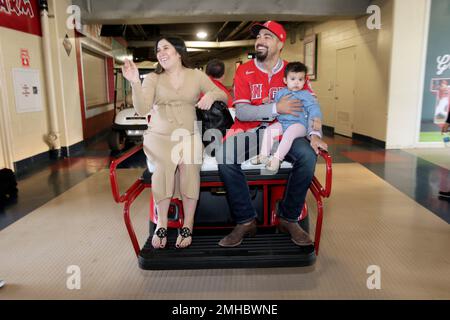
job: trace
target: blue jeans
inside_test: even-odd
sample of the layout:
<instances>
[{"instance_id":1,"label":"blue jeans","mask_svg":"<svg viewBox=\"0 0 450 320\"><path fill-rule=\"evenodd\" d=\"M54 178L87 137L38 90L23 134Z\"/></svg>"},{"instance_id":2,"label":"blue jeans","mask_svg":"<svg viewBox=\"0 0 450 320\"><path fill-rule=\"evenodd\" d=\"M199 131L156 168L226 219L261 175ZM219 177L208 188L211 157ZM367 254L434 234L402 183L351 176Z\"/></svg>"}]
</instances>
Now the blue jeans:
<instances>
[{"instance_id":1,"label":"blue jeans","mask_svg":"<svg viewBox=\"0 0 450 320\"><path fill-rule=\"evenodd\" d=\"M246 141L243 148L236 143L245 133L240 134L230 137L223 143L217 151L216 156L218 163L219 175L224 183L227 194L227 198L233 217L238 224L246 223L254 219L258 215L252 205L248 185L240 164L259 153L259 141L262 141L261 134L258 134L257 144L255 141ZM293 167L289 175L288 181L284 197L280 203L278 209L278 215L286 220L293 222L297 221L305 201L306 195L314 175L315 167L317 160L317 156L306 138L297 138L293 143L291 148L284 160L291 163Z\"/></svg>"}]
</instances>

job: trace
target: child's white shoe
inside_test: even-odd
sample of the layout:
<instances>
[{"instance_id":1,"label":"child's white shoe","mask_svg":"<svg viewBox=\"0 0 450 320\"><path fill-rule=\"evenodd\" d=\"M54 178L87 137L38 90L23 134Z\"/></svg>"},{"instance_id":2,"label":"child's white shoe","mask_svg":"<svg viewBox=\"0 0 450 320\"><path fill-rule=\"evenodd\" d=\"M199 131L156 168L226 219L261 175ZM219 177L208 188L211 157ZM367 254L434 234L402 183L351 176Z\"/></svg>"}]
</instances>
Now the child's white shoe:
<instances>
[{"instance_id":1,"label":"child's white shoe","mask_svg":"<svg viewBox=\"0 0 450 320\"><path fill-rule=\"evenodd\" d=\"M260 154L258 155L250 161L252 165L254 165L265 164L265 165L269 162L269 158L267 156Z\"/></svg>"},{"instance_id":2,"label":"child's white shoe","mask_svg":"<svg viewBox=\"0 0 450 320\"><path fill-rule=\"evenodd\" d=\"M281 160L275 157L271 157L267 164L266 165L265 169L267 170L267 174L271 174L273 175L277 173L279 169L281 164Z\"/></svg>"}]
</instances>

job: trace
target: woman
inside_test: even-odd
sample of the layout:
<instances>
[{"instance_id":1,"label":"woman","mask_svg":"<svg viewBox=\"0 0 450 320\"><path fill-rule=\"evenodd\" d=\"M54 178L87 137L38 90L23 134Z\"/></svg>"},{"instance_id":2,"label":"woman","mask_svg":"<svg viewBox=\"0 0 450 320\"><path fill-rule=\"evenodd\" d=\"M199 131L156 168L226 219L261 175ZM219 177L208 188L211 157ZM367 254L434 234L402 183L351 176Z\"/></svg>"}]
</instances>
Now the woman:
<instances>
[{"instance_id":1,"label":"woman","mask_svg":"<svg viewBox=\"0 0 450 320\"><path fill-rule=\"evenodd\" d=\"M177 248L186 248L191 244L195 210L199 196L200 186L200 175L202 144L198 130L194 130L196 118L195 107L207 111L216 100L226 101L226 95L212 83L210 79L202 72L188 67L186 46L183 40L175 37L164 37L156 41L155 48L158 65L156 72L148 75L141 85L137 68L132 61L126 60L122 69L124 77L132 83L133 101L135 110L143 116L151 112L151 118L148 129L144 137L144 150L146 155L155 166L155 170L152 176L152 191L157 207L158 216L157 227L152 239L153 248L165 248L167 241L167 219L169 206L172 198L181 198L183 203L184 219L183 227L179 232L176 243ZM181 150L179 141L173 141L175 134L177 138L182 136L183 142ZM201 93L205 94L199 101L198 98ZM200 159L195 162L192 158Z\"/></svg>"}]
</instances>

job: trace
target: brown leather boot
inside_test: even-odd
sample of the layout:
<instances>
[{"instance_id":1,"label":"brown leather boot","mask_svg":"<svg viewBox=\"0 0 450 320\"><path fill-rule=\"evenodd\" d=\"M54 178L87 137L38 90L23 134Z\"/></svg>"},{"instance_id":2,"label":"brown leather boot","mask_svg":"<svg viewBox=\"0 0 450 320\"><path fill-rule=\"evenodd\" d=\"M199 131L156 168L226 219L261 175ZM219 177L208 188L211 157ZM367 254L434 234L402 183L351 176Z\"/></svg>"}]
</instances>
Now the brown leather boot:
<instances>
[{"instance_id":1,"label":"brown leather boot","mask_svg":"<svg viewBox=\"0 0 450 320\"><path fill-rule=\"evenodd\" d=\"M231 233L226 236L222 239L220 240L219 245L219 246L224 247L234 247L239 246L242 242L244 237L248 235L249 236L254 236L256 233L257 228L256 227L256 220L254 220L250 222L252 223L246 224L237 224Z\"/></svg>"},{"instance_id":2,"label":"brown leather boot","mask_svg":"<svg viewBox=\"0 0 450 320\"><path fill-rule=\"evenodd\" d=\"M278 227L279 231L284 233L288 233L291 235L291 239L296 245L301 246L309 246L313 244L313 243L310 237L307 232L304 231L297 222L290 222L280 217L278 217L279 223Z\"/></svg>"}]
</instances>

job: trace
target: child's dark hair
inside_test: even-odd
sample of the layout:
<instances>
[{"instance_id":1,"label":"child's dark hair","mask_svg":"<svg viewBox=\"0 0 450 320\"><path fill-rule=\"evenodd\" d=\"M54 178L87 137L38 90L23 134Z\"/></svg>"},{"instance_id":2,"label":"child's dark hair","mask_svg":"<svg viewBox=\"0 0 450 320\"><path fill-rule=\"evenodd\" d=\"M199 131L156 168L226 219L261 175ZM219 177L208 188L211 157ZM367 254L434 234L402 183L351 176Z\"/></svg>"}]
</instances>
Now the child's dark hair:
<instances>
[{"instance_id":1,"label":"child's dark hair","mask_svg":"<svg viewBox=\"0 0 450 320\"><path fill-rule=\"evenodd\" d=\"M291 62L287 64L284 73L284 77L286 78L289 72L300 73L300 72L304 72L306 76L307 72L307 68L306 65L300 62Z\"/></svg>"}]
</instances>

